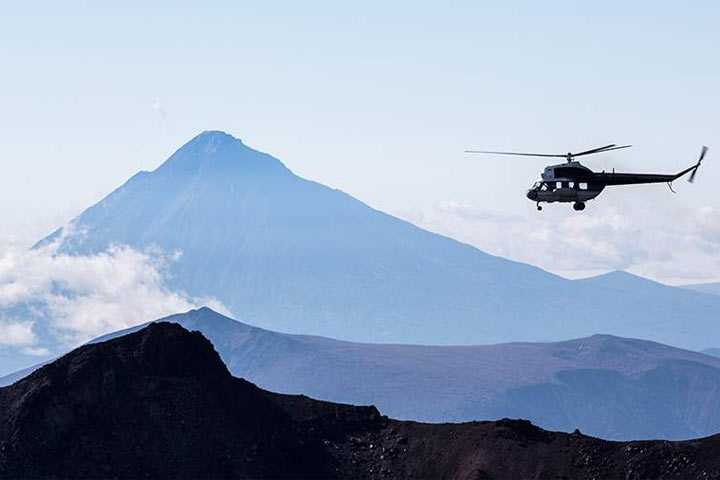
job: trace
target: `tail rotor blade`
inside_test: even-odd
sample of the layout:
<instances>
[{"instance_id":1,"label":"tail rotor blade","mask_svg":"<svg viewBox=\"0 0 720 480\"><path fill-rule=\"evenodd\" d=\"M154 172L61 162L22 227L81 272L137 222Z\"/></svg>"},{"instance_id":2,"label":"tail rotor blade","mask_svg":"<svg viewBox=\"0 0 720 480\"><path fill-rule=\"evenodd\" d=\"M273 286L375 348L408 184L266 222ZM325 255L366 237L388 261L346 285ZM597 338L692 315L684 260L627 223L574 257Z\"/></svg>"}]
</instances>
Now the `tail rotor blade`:
<instances>
[{"instance_id":1,"label":"tail rotor blade","mask_svg":"<svg viewBox=\"0 0 720 480\"><path fill-rule=\"evenodd\" d=\"M708 150L708 146L703 146L701 152L700 156L695 168L692 171L688 179L689 184L690 183L694 183L695 177L698 169Z\"/></svg>"},{"instance_id":2,"label":"tail rotor blade","mask_svg":"<svg viewBox=\"0 0 720 480\"><path fill-rule=\"evenodd\" d=\"M698 163L700 163L704 158L708 150L708 148L707 146L703 146L701 152Z\"/></svg>"}]
</instances>

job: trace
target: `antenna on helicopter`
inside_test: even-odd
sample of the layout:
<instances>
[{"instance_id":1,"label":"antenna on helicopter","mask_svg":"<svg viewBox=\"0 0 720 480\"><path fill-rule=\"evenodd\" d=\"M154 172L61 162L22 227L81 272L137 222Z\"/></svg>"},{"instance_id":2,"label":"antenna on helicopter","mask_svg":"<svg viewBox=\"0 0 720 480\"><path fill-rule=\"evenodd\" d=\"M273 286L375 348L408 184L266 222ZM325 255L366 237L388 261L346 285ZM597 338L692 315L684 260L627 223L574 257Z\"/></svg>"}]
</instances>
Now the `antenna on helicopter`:
<instances>
[{"instance_id":1,"label":"antenna on helicopter","mask_svg":"<svg viewBox=\"0 0 720 480\"><path fill-rule=\"evenodd\" d=\"M621 145L612 144L576 153L569 152L565 154L526 153L516 152L494 151L465 150L465 153L478 153L482 154L505 155L539 157L544 157L565 158L568 162L572 162L575 157L606 152L614 150L622 149L631 147L631 145Z\"/></svg>"}]
</instances>

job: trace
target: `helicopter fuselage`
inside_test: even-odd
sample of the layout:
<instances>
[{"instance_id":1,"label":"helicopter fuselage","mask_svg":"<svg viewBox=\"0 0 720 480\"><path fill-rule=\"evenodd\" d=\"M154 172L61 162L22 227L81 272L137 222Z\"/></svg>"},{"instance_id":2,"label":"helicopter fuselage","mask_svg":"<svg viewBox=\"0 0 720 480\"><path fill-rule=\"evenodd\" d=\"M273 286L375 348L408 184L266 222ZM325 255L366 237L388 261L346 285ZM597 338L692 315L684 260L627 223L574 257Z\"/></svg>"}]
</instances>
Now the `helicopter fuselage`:
<instances>
[{"instance_id":1,"label":"helicopter fuselage","mask_svg":"<svg viewBox=\"0 0 720 480\"><path fill-rule=\"evenodd\" d=\"M546 167L541 175L542 179L534 184L532 188L528 190L527 196L531 201L552 203L557 202L584 202L595 198L603 191L605 185L595 180L595 173L578 162L573 161Z\"/></svg>"},{"instance_id":2,"label":"helicopter fuselage","mask_svg":"<svg viewBox=\"0 0 720 480\"><path fill-rule=\"evenodd\" d=\"M583 210L585 202L598 196L607 186L661 183L670 183L688 173L696 171L707 149L704 147L700 160L694 165L676 174L660 174L601 172L594 172L577 161L572 160L562 164L552 165L545 168L541 176L542 180L535 183L527 193L527 198L537 203L540 210L540 202L573 202L575 210Z\"/></svg>"}]
</instances>

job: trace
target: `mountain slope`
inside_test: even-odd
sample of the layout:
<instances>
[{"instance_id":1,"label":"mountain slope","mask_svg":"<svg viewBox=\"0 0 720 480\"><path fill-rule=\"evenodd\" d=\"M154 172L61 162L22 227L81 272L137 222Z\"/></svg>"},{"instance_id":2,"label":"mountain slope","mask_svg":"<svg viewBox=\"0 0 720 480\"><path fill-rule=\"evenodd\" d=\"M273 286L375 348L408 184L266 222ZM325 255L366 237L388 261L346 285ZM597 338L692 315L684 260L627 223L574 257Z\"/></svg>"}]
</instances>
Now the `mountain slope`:
<instances>
[{"instance_id":1,"label":"mountain slope","mask_svg":"<svg viewBox=\"0 0 720 480\"><path fill-rule=\"evenodd\" d=\"M306 395L325 400L358 404L374 404L385 414L398 418L435 422L526 418L545 428L568 431L578 428L584 432L609 439L679 439L699 437L720 431L720 359L651 342L602 335L555 343L520 343L466 347L358 344L318 337L282 334L245 325L204 308L164 319L201 332L211 341L232 373L273 391ZM96 341L102 341L138 330L143 326L102 337ZM15 379L0 379L0 385Z\"/></svg>"},{"instance_id":2,"label":"mountain slope","mask_svg":"<svg viewBox=\"0 0 720 480\"><path fill-rule=\"evenodd\" d=\"M681 288L685 288L691 290L703 293L715 295L720 295L720 283L703 283L705 284L700 284L682 285Z\"/></svg>"},{"instance_id":3,"label":"mountain slope","mask_svg":"<svg viewBox=\"0 0 720 480\"><path fill-rule=\"evenodd\" d=\"M371 407L355 407L266 392L245 381L231 376L208 341L196 332L191 333L176 325L161 323L112 341L85 346L46 366L12 386L0 389L0 477L7 478L402 478L494 479L513 478L717 478L720 472L720 438L714 437L688 442L648 442L614 443L574 434L550 433L523 421L433 425L388 420Z\"/></svg>"},{"instance_id":4,"label":"mountain slope","mask_svg":"<svg viewBox=\"0 0 720 480\"><path fill-rule=\"evenodd\" d=\"M358 341L445 344L480 344L519 340L553 340L583 336L599 332L652 339L695 349L709 347L720 334L715 318L720 309L720 299L681 289L672 302L666 300L667 287L660 286L645 296L643 306L628 313L627 306L639 304L634 292L610 287L600 299L593 285L566 280L533 267L492 256L464 244L426 231L369 207L344 193L295 176L276 159L247 147L239 140L221 132L204 132L186 144L154 172L141 172L72 222L76 234L57 232L39 243L62 239L62 251L77 254L101 251L116 242L142 249L157 246L168 252L183 252L172 268L173 286L197 297L216 297L237 316L253 324L285 332L317 334Z\"/></svg>"},{"instance_id":5,"label":"mountain slope","mask_svg":"<svg viewBox=\"0 0 720 480\"><path fill-rule=\"evenodd\" d=\"M175 325L156 325L116 341L81 348L46 366L11 387L0 389L0 477L5 478L135 478L152 477L219 478L236 477L238 472L254 478L314 478L329 476L324 466L310 464L309 459L319 456L316 448L304 446L287 415L265 399L264 393L246 382L231 377L209 342L198 333L190 333Z\"/></svg>"},{"instance_id":6,"label":"mountain slope","mask_svg":"<svg viewBox=\"0 0 720 480\"><path fill-rule=\"evenodd\" d=\"M63 251L74 253L100 252L113 243L124 243L143 249L156 244L168 252L181 251L183 256L174 264L175 285L197 297L214 296L247 321L282 330L331 334L347 338L392 340L434 337L437 342L458 341L464 332L449 330L441 320L455 314L465 330L472 323L477 338L494 329L482 326L481 312L470 290L481 286L495 298L509 297L512 282L518 286L556 279L538 269L490 256L473 248L423 230L375 210L345 194L295 176L276 159L252 150L228 135L217 132L205 132L189 142L153 173L141 172L101 202L87 210L73 223L84 234L64 239ZM491 310L514 309L512 302L497 302ZM59 237L59 231L45 241Z\"/></svg>"}]
</instances>

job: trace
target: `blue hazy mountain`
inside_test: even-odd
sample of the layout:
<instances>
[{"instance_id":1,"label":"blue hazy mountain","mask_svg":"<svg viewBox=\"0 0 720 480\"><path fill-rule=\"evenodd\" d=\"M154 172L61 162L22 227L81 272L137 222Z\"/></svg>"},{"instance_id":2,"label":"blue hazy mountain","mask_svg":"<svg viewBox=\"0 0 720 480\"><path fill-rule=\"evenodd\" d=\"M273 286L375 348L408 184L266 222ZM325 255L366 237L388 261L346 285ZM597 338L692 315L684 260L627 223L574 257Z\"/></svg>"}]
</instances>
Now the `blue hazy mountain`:
<instances>
[{"instance_id":1,"label":"blue hazy mountain","mask_svg":"<svg viewBox=\"0 0 720 480\"><path fill-rule=\"evenodd\" d=\"M117 242L143 249L156 245L167 252L183 252L172 268L173 286L195 297L216 297L244 322L285 332L315 334L359 341L441 344L481 344L521 340L553 340L605 333L645 338L696 349L720 344L720 328L717 323L720 298L637 280L637 290L622 279L571 281L524 264L489 255L473 247L424 230L372 208L345 193L296 176L277 159L249 148L236 138L221 132L204 132L188 142L153 172L141 172L74 220L74 227L83 234L66 236L61 251L76 254L98 252ZM60 230L41 242L58 238Z\"/></svg>"},{"instance_id":2,"label":"blue hazy mountain","mask_svg":"<svg viewBox=\"0 0 720 480\"><path fill-rule=\"evenodd\" d=\"M709 283L695 284L683 285L680 287L703 293L715 295L720 295L720 282L715 283Z\"/></svg>"},{"instance_id":3,"label":"blue hazy mountain","mask_svg":"<svg viewBox=\"0 0 720 480\"><path fill-rule=\"evenodd\" d=\"M249 326L204 308L164 319L201 332L212 342L233 375L246 378L264 388L286 393L301 393L316 398L355 404L374 404L385 414L394 417L435 422L509 418L526 418L545 428L569 431L579 428L584 433L612 439L664 438L676 439L702 436L720 432L720 359L652 342L601 335L554 343L516 343L482 346L420 346L353 343L312 336L283 334ZM100 337L96 343L138 330L142 326ZM15 377L0 379L1 387L31 372L23 372Z\"/></svg>"},{"instance_id":4,"label":"blue hazy mountain","mask_svg":"<svg viewBox=\"0 0 720 480\"><path fill-rule=\"evenodd\" d=\"M720 281L715 283L708 283L696 284L682 285L681 288L684 288L698 292L706 294L720 296ZM720 357L720 348L714 347L710 347L708 348L700 350L706 354L718 357Z\"/></svg>"}]
</instances>

